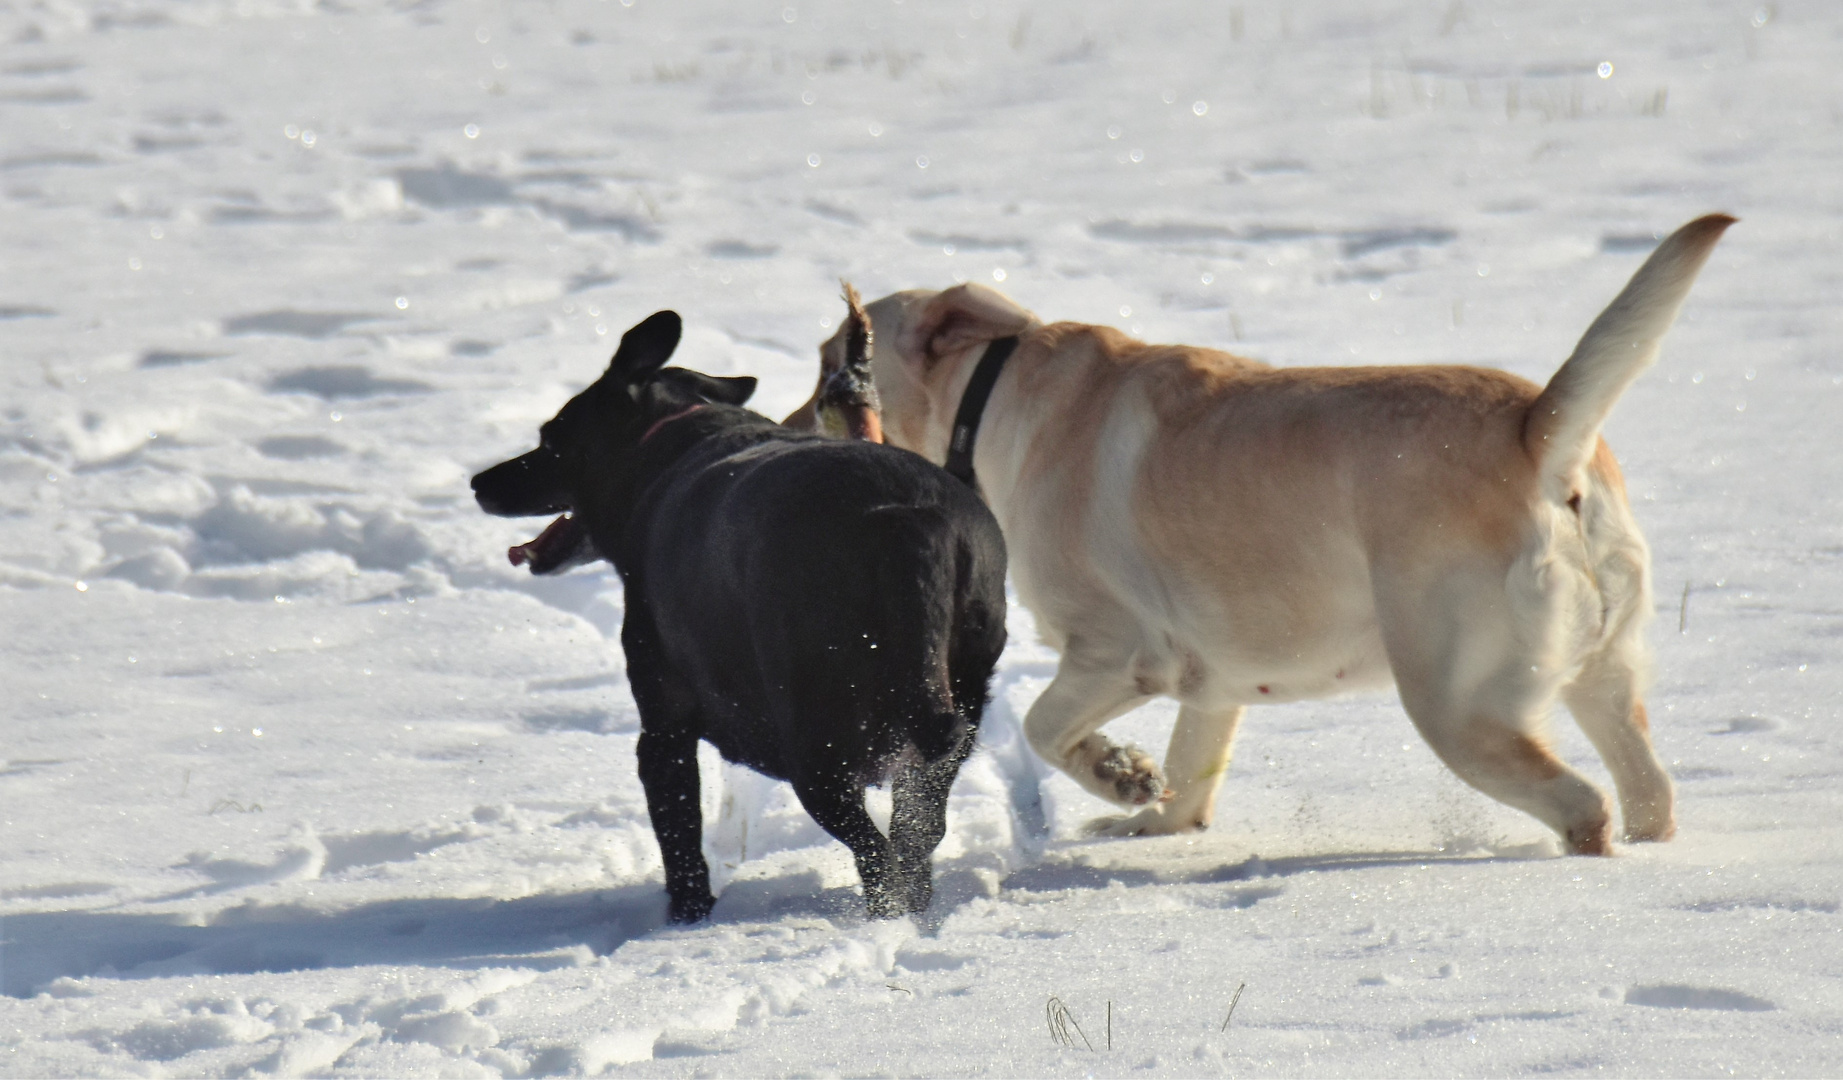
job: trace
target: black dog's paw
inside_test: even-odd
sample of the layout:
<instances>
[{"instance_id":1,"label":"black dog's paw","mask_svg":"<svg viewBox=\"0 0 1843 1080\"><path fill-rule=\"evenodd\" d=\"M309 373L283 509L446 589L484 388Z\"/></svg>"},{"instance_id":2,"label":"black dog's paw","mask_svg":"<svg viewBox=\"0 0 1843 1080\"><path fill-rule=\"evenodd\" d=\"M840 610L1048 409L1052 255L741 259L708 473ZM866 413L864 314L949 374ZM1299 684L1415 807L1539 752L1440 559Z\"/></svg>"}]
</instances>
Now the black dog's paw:
<instances>
[{"instance_id":1,"label":"black dog's paw","mask_svg":"<svg viewBox=\"0 0 1843 1080\"><path fill-rule=\"evenodd\" d=\"M679 896L671 897L669 908L669 921L676 924L688 924L700 922L708 918L714 906L715 898L706 892L701 895Z\"/></svg>"},{"instance_id":2,"label":"black dog's paw","mask_svg":"<svg viewBox=\"0 0 1843 1080\"><path fill-rule=\"evenodd\" d=\"M910 883L906 905L908 912L918 914L927 910L932 901L933 893L932 881L924 878Z\"/></svg>"},{"instance_id":3,"label":"black dog's paw","mask_svg":"<svg viewBox=\"0 0 1843 1080\"><path fill-rule=\"evenodd\" d=\"M908 914L910 909L908 890L887 886L876 888L866 887L865 900L868 917L874 919L893 919L900 918Z\"/></svg>"}]
</instances>

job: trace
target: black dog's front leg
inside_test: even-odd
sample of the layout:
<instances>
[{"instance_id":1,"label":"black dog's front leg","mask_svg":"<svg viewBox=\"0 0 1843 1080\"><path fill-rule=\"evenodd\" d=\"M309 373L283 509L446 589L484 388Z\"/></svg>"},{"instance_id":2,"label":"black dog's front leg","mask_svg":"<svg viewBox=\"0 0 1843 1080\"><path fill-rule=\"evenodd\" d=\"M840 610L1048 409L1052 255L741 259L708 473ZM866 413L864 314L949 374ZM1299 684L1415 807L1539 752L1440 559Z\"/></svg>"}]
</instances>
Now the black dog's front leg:
<instances>
[{"instance_id":1,"label":"black dog's front leg","mask_svg":"<svg viewBox=\"0 0 1843 1080\"><path fill-rule=\"evenodd\" d=\"M627 581L629 606L622 633L631 689L641 716L641 733L637 746L638 768L657 842L660 846L670 902L670 919L675 922L695 922L707 917L714 905L707 862L701 851L702 818L697 747L701 731L694 700L656 646L656 631L639 582Z\"/></svg>"},{"instance_id":2,"label":"black dog's front leg","mask_svg":"<svg viewBox=\"0 0 1843 1080\"><path fill-rule=\"evenodd\" d=\"M663 858L672 922L694 923L708 916L715 902L710 889L708 864L701 851L702 824L696 738L668 737L644 729L638 740L638 771L646 796L650 817Z\"/></svg>"}]
</instances>

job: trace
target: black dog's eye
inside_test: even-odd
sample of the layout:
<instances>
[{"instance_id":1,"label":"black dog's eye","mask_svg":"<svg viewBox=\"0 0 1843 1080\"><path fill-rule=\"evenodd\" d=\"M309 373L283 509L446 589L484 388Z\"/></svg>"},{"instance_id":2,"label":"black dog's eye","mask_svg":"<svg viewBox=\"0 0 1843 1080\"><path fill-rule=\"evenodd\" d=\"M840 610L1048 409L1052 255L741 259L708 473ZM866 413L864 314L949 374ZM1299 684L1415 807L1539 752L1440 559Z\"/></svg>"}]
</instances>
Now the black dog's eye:
<instances>
[{"instance_id":1,"label":"black dog's eye","mask_svg":"<svg viewBox=\"0 0 1843 1080\"><path fill-rule=\"evenodd\" d=\"M556 441L549 438L540 438L539 451L540 452L560 462L569 463L578 461L583 457L584 451L580 445L566 441Z\"/></svg>"}]
</instances>

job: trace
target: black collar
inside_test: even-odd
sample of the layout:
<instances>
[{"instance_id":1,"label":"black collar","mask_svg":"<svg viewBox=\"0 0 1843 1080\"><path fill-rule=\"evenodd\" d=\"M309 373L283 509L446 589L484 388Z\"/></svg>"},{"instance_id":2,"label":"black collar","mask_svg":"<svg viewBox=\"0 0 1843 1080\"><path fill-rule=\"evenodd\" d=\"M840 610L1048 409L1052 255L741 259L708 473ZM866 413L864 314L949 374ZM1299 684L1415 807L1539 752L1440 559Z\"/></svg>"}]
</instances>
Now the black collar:
<instances>
[{"instance_id":1,"label":"black collar","mask_svg":"<svg viewBox=\"0 0 1843 1080\"><path fill-rule=\"evenodd\" d=\"M967 386L956 414L945 469L967 485L976 487L972 457L975 443L984 410L990 395L1008 359L1016 349L1020 339L1015 335L990 341Z\"/></svg>"}]
</instances>

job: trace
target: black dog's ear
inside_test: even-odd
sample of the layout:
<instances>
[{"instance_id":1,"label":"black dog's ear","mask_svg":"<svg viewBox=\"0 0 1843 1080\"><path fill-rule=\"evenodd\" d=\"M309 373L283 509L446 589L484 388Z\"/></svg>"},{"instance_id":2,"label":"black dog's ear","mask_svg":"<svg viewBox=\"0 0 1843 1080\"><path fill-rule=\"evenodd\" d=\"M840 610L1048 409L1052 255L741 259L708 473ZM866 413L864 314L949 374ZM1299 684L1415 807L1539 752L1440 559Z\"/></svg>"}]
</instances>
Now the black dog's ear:
<instances>
[{"instance_id":1,"label":"black dog's ear","mask_svg":"<svg viewBox=\"0 0 1843 1080\"><path fill-rule=\"evenodd\" d=\"M676 312L662 309L625 332L610 363L608 372L623 381L632 383L653 373L663 366L675 350L682 332L682 320Z\"/></svg>"},{"instance_id":2,"label":"black dog's ear","mask_svg":"<svg viewBox=\"0 0 1843 1080\"><path fill-rule=\"evenodd\" d=\"M716 403L740 406L750 398L757 387L758 380L752 376L729 377L714 377L698 373L689 373L695 375L694 382L700 395Z\"/></svg>"},{"instance_id":3,"label":"black dog's ear","mask_svg":"<svg viewBox=\"0 0 1843 1080\"><path fill-rule=\"evenodd\" d=\"M681 368L671 368L661 373L661 379L669 382L683 390L687 390L708 402L738 406L747 401L757 387L757 379L749 376L733 377L716 377L692 370Z\"/></svg>"}]
</instances>

